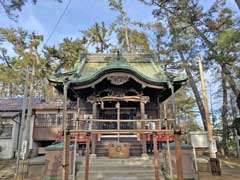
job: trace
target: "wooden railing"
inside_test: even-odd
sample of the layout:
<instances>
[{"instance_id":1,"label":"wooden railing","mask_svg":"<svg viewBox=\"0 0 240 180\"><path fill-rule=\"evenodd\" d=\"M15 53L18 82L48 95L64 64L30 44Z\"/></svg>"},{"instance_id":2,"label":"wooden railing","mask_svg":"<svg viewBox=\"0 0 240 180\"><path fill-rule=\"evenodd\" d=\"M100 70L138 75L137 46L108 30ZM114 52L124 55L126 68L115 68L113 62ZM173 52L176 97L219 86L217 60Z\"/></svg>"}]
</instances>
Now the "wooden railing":
<instances>
[{"instance_id":1,"label":"wooden railing","mask_svg":"<svg viewBox=\"0 0 240 180\"><path fill-rule=\"evenodd\" d=\"M137 123L143 123L143 121L146 125L146 127L142 129L173 129L175 123L175 119L166 119L168 120L162 119L119 119L121 120L113 119L78 119L78 124L76 120L77 119L71 119L67 121L68 127L68 129L96 129L100 130L107 129L137 129ZM34 126L34 127L41 128L58 128L62 126L62 122L57 119L53 121L50 120L46 118L47 119L43 119L40 121L35 121ZM111 125L110 123L112 123L112 127ZM109 127L106 126L110 125L109 126Z\"/></svg>"},{"instance_id":2,"label":"wooden railing","mask_svg":"<svg viewBox=\"0 0 240 180\"><path fill-rule=\"evenodd\" d=\"M173 129L175 122L175 120L173 119L166 119L168 120L162 119L128 119L130 120L122 119L118 120L114 119L79 119L79 122L85 122L84 123L84 124L88 123L89 124L89 128L91 129L95 128L96 129L102 129L97 126L98 124L96 123L116 123L116 128L113 129L121 129L121 123L132 123L136 124L134 125L135 127L137 123L143 123L147 124L148 127L142 129ZM86 127L84 128L79 126L78 129L87 129ZM134 128L130 128L133 129L137 129L136 127ZM151 124L149 123L153 123L156 125ZM75 127L74 129L76 129Z\"/></svg>"}]
</instances>

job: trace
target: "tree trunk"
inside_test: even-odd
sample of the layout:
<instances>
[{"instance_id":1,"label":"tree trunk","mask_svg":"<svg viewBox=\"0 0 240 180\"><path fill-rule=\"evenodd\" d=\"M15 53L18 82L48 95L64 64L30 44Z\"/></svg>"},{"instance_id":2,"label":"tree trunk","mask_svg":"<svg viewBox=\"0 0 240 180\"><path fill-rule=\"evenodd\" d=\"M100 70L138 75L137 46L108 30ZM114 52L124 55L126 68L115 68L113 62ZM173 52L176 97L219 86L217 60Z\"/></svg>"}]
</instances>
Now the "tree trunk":
<instances>
[{"instance_id":1,"label":"tree trunk","mask_svg":"<svg viewBox=\"0 0 240 180\"><path fill-rule=\"evenodd\" d=\"M13 85L10 81L9 86L9 97L12 98L13 96Z\"/></svg>"},{"instance_id":2,"label":"tree trunk","mask_svg":"<svg viewBox=\"0 0 240 180\"><path fill-rule=\"evenodd\" d=\"M191 87L193 91L198 107L201 117L204 128L204 130L208 131L207 130L206 118L205 111L205 110L200 94L198 90L195 82L190 68L182 52L180 51L178 51L179 54L184 65L185 70L188 77L189 84Z\"/></svg>"},{"instance_id":3,"label":"tree trunk","mask_svg":"<svg viewBox=\"0 0 240 180\"><path fill-rule=\"evenodd\" d=\"M41 88L42 98L45 100L47 100L47 93L46 84L49 84L47 83L45 78L44 78L42 79L41 80Z\"/></svg>"},{"instance_id":4,"label":"tree trunk","mask_svg":"<svg viewBox=\"0 0 240 180\"><path fill-rule=\"evenodd\" d=\"M156 35L157 43L156 42L157 53L157 57L159 64L160 62L160 35Z\"/></svg>"},{"instance_id":5,"label":"tree trunk","mask_svg":"<svg viewBox=\"0 0 240 180\"><path fill-rule=\"evenodd\" d=\"M224 68L224 69L226 77L226 79L227 79L231 89L232 89L233 92L236 97L237 98L240 93L240 92L234 79L232 75L231 74L231 73L227 67Z\"/></svg>"},{"instance_id":6,"label":"tree trunk","mask_svg":"<svg viewBox=\"0 0 240 180\"><path fill-rule=\"evenodd\" d=\"M35 71L35 63L33 63L32 68L31 77L29 83L29 91L28 102L27 111L27 115L25 123L24 136L24 143L26 144L27 150L27 154L25 155L25 159L28 153L29 148L30 134L30 128L32 112L33 96L34 85Z\"/></svg>"},{"instance_id":7,"label":"tree trunk","mask_svg":"<svg viewBox=\"0 0 240 180\"><path fill-rule=\"evenodd\" d=\"M237 111L238 113L237 109L236 104L235 106L236 98L232 96L234 95L232 94L230 94L230 98L231 108L232 113L231 111L232 115L232 119L235 120L237 116Z\"/></svg>"},{"instance_id":8,"label":"tree trunk","mask_svg":"<svg viewBox=\"0 0 240 180\"><path fill-rule=\"evenodd\" d=\"M221 113L222 119L222 123L223 133L222 137L223 135L222 145L224 156L228 155L228 148L227 144L228 134L228 130L227 113L227 106L228 104L227 99L228 101L227 96L227 90L225 68L227 67L223 66L222 65L222 70L221 74L222 78L222 86L223 94L223 98L222 115Z\"/></svg>"},{"instance_id":9,"label":"tree trunk","mask_svg":"<svg viewBox=\"0 0 240 180\"><path fill-rule=\"evenodd\" d=\"M2 84L1 92L0 95L1 93L1 98L4 98L5 96L5 87L6 85L3 81Z\"/></svg>"},{"instance_id":10,"label":"tree trunk","mask_svg":"<svg viewBox=\"0 0 240 180\"><path fill-rule=\"evenodd\" d=\"M211 41L207 40L209 39L204 35L205 34L201 32L195 24L190 24L191 26L194 30L202 39L208 47L210 49L215 52L214 48L213 50L213 45Z\"/></svg>"},{"instance_id":11,"label":"tree trunk","mask_svg":"<svg viewBox=\"0 0 240 180\"><path fill-rule=\"evenodd\" d=\"M125 19L125 18L124 16L124 20L125 32L125 36L126 42L127 50L129 53L131 49L130 48L129 37L128 32L128 28L127 23Z\"/></svg>"},{"instance_id":12,"label":"tree trunk","mask_svg":"<svg viewBox=\"0 0 240 180\"><path fill-rule=\"evenodd\" d=\"M28 100L27 115L25 125L24 141L25 141L27 149L27 153L24 157L26 158L26 155L29 156L28 155L28 150L30 149L29 145L30 139L30 129L32 113L33 100L34 90L34 81L36 73L36 67L38 63L40 61L39 57L37 53L37 49L35 48L33 53L32 64L32 68L31 77L29 83L29 96Z\"/></svg>"},{"instance_id":13,"label":"tree trunk","mask_svg":"<svg viewBox=\"0 0 240 180\"><path fill-rule=\"evenodd\" d=\"M235 0L236 3L239 9L240 9L240 0Z\"/></svg>"}]
</instances>

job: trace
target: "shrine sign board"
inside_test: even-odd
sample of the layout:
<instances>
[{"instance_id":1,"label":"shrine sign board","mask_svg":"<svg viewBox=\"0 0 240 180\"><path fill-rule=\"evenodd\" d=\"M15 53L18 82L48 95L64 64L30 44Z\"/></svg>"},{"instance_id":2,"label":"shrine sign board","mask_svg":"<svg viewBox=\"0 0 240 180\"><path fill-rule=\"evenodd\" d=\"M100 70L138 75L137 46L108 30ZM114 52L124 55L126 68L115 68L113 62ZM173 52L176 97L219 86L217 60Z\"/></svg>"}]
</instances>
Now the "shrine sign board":
<instances>
[{"instance_id":1,"label":"shrine sign board","mask_svg":"<svg viewBox=\"0 0 240 180\"><path fill-rule=\"evenodd\" d=\"M128 143L114 143L110 142L109 145L109 158L129 158L130 154L130 144Z\"/></svg>"},{"instance_id":2,"label":"shrine sign board","mask_svg":"<svg viewBox=\"0 0 240 180\"><path fill-rule=\"evenodd\" d=\"M196 148L207 148L209 145L208 140L208 136L206 131L192 131L190 132L191 138L191 142L193 147Z\"/></svg>"}]
</instances>

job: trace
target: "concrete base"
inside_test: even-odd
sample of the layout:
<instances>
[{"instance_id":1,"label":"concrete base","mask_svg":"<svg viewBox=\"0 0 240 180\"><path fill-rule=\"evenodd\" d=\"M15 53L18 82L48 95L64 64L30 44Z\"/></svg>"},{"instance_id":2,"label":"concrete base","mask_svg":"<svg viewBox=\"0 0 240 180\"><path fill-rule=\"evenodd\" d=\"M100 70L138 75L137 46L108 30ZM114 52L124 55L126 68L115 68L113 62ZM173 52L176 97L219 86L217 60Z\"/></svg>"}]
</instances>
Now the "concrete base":
<instances>
[{"instance_id":1,"label":"concrete base","mask_svg":"<svg viewBox=\"0 0 240 180\"><path fill-rule=\"evenodd\" d=\"M144 153L142 154L141 155L141 159L146 160L150 159L149 158L148 154Z\"/></svg>"},{"instance_id":2,"label":"concrete base","mask_svg":"<svg viewBox=\"0 0 240 180\"><path fill-rule=\"evenodd\" d=\"M93 159L97 158L96 154L90 154L90 158L94 158Z\"/></svg>"}]
</instances>

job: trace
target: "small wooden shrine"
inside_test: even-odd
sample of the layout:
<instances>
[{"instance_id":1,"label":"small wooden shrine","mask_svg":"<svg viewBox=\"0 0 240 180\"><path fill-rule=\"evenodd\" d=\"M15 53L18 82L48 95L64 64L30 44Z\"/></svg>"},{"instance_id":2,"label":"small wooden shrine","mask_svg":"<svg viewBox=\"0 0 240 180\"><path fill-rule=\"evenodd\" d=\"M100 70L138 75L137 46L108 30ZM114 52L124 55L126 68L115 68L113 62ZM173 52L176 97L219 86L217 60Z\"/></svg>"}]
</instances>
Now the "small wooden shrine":
<instances>
[{"instance_id":1,"label":"small wooden shrine","mask_svg":"<svg viewBox=\"0 0 240 180\"><path fill-rule=\"evenodd\" d=\"M91 133L91 154L98 156L109 156L110 146L116 142L126 144L126 147L129 147L129 156L136 156L149 153L151 150L151 143L152 139L151 135L147 135L140 133L127 133L128 130L149 129L172 129L175 123L175 119L167 119L162 118L162 112L161 103L164 101L186 83L187 77L164 71L159 63L153 55L147 54L121 54L82 54L72 70L65 72L61 71L61 67L49 80L50 82L59 92L64 93L64 87L69 102L76 102L77 106L76 111L75 125L71 127L74 129L116 130L125 130L124 134L118 133ZM162 134L157 137L158 142L166 141L166 136ZM71 124L68 124L69 129Z\"/></svg>"}]
</instances>

